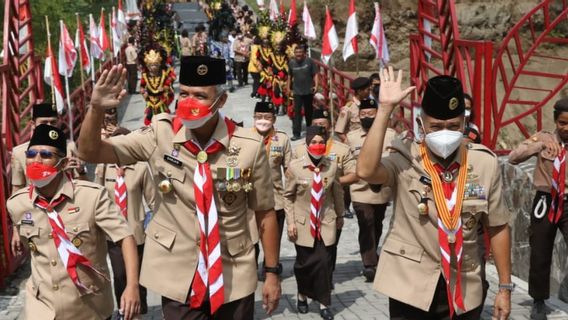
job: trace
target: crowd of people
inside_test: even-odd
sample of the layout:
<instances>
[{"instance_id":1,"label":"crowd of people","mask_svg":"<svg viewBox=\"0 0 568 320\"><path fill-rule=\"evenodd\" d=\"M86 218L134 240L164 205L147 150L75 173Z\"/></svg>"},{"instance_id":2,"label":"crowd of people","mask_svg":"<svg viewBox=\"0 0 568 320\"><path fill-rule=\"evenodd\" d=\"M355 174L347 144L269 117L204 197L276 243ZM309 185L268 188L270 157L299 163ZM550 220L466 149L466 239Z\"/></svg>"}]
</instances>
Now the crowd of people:
<instances>
[{"instance_id":1,"label":"crowd of people","mask_svg":"<svg viewBox=\"0 0 568 320\"><path fill-rule=\"evenodd\" d=\"M277 27L266 30L262 16L254 21L251 11L232 3L236 26L218 40L210 40L201 25L192 39L182 32L179 74L174 73L170 59L158 48L147 50L141 58L126 50L126 66L117 65L103 72L95 85L77 143L67 140L51 103L33 106L31 141L12 150L12 194L6 206L14 225L11 254L22 254L26 245L31 254L32 273L26 288L24 312L27 319L109 319L114 311L113 290L119 312L126 320L147 312L147 288L161 296L163 319L253 319L258 273L262 281L262 306L269 315L277 309L282 294L280 284L282 269L279 251L283 235L294 244L297 313L309 313L308 299L318 302L320 317L333 320L332 304L333 277L342 228L353 207L358 223L362 281L373 282L374 289L389 297L390 319L480 319L488 289L484 268L489 254L497 267L499 282L492 312L495 319L507 319L511 310L511 292L516 288L511 279L510 211L503 198L502 177L495 154L481 144L472 108L473 98L465 93L459 79L441 75L428 80L423 96L416 132L397 132L389 126L394 109L415 89L401 87L401 74L388 67L368 77L358 77L351 82L352 97L333 115L328 104L339 102L334 95L329 102L318 90L318 71L302 43L283 42L291 37ZM568 100L562 99L554 106L555 133L539 132L516 148L508 159L513 165L537 156L534 184L538 190L531 219L529 292L534 299L532 319L546 319L553 241L557 228L567 236L565 208L565 144L568 140ZM141 90L150 106L142 128L131 132L118 124L116 108L125 95L136 91L131 69L139 60L144 62ZM218 111L228 107L226 83L236 77L239 86L248 85L248 72L253 80L250 111L254 127L245 129ZM284 107L293 117L292 137L274 126ZM379 248L386 210L391 204L393 213L388 234ZM97 164L94 182L88 182L85 162ZM113 273L113 288L106 259L108 253ZM175 97L172 88L177 80L180 93ZM167 108L176 100L174 113ZM260 243L264 260L259 262ZM302 135L302 120L307 126Z\"/></svg>"}]
</instances>

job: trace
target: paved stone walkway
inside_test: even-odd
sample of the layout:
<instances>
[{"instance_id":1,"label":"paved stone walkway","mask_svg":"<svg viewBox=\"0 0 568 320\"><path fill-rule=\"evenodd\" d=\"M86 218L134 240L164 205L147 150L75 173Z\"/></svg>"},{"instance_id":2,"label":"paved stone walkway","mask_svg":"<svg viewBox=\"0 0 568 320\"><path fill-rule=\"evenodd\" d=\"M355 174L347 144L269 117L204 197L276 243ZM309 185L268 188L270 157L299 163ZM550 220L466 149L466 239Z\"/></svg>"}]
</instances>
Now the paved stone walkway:
<instances>
[{"instance_id":1,"label":"paved stone walkway","mask_svg":"<svg viewBox=\"0 0 568 320\"><path fill-rule=\"evenodd\" d=\"M332 297L332 308L336 319L388 319L388 298L373 290L370 283L366 283L360 273L362 266L360 259L357 240L358 230L356 219L346 219L338 251L338 265L334 276L335 288ZM296 284L293 274L293 264L295 252L292 244L283 237L282 242L281 257L284 267L282 286L282 297L279 307L270 318L263 311L260 296L261 282L257 291L255 307L256 319L319 319L318 303L310 303L310 313L300 316L296 311ZM18 289L23 287L24 280L29 274L29 268L24 267L9 284L8 288L0 293L0 320L22 319L23 291ZM239 121L244 121L245 127L252 126L252 113L255 101L249 97L251 89L250 85L230 94L223 113ZM143 114L143 103L141 95L134 95L126 98L119 112L122 126L135 129L141 126ZM512 297L513 307L511 318L515 320L529 319L531 303L526 282L516 278L513 280L518 286ZM488 279L491 284L482 319L491 319L491 310L497 284L497 274L493 265L489 264L487 268ZM548 303L551 309L548 319L568 319L568 305L552 298ZM149 296L150 309L148 314L139 318L157 320L162 319L159 296L150 291ZM291 135L291 122L286 116L278 118L276 126ZM383 238L387 231L392 211L389 207L384 224Z\"/></svg>"}]
</instances>

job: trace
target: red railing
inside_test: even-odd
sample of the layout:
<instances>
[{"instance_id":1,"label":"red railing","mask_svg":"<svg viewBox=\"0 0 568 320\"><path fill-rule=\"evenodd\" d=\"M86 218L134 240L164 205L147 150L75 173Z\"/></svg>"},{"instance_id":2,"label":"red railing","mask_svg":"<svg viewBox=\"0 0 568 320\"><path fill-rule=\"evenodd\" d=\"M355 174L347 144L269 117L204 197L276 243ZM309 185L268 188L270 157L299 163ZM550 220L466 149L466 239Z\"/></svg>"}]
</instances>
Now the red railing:
<instances>
[{"instance_id":1,"label":"red railing","mask_svg":"<svg viewBox=\"0 0 568 320\"><path fill-rule=\"evenodd\" d=\"M349 75L327 65L316 59L311 59L319 68L319 72L318 76L320 85L323 90L323 94L326 98L329 97L330 88L337 95L340 105L333 107L340 108L346 104L350 95L354 92L350 89L350 85L354 78Z\"/></svg>"}]
</instances>

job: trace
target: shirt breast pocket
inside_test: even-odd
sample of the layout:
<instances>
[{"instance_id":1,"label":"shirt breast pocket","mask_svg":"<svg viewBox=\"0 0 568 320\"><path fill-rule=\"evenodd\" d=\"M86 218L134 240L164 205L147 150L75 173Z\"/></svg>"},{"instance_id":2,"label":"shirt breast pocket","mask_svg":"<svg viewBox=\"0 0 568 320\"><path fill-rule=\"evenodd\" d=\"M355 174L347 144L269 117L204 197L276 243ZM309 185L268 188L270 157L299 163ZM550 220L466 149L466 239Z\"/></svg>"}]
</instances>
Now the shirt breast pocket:
<instances>
[{"instance_id":1,"label":"shirt breast pocket","mask_svg":"<svg viewBox=\"0 0 568 320\"><path fill-rule=\"evenodd\" d=\"M472 240L476 237L472 236L477 232L480 221L484 214L488 214L488 201L483 199L473 199L471 200L464 200L462 207L462 227L464 234L464 240Z\"/></svg>"},{"instance_id":2,"label":"shirt breast pocket","mask_svg":"<svg viewBox=\"0 0 568 320\"><path fill-rule=\"evenodd\" d=\"M85 255L90 254L91 247L95 247L92 245L88 245L84 246L85 243L93 244L97 242L92 237L90 233L91 227L86 223L80 223L78 224L66 225L66 232L72 244L77 248Z\"/></svg>"},{"instance_id":3,"label":"shirt breast pocket","mask_svg":"<svg viewBox=\"0 0 568 320\"><path fill-rule=\"evenodd\" d=\"M24 245L27 245L29 249L32 254L37 254L38 252L37 246L40 245L40 228L36 226L24 225L20 225L19 232L20 237L24 239L25 242Z\"/></svg>"}]
</instances>

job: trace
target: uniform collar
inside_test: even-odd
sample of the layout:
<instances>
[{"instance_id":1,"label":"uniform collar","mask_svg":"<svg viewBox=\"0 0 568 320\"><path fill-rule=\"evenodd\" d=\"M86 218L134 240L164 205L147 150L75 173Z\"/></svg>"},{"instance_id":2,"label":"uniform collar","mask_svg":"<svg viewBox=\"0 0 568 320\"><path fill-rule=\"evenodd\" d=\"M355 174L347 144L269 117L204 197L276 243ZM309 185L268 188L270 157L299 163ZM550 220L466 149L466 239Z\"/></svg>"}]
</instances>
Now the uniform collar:
<instances>
[{"instance_id":1,"label":"uniform collar","mask_svg":"<svg viewBox=\"0 0 568 320\"><path fill-rule=\"evenodd\" d=\"M55 194L51 200L56 199L63 195L68 199L73 199L74 193L74 185L70 178L63 172L64 177L62 178ZM30 199L34 204L38 197L44 198L38 191L37 188L30 185Z\"/></svg>"},{"instance_id":2,"label":"uniform collar","mask_svg":"<svg viewBox=\"0 0 568 320\"><path fill-rule=\"evenodd\" d=\"M218 120L214 131L210 139L211 140L215 140L219 142L227 149L229 145L229 140L228 130L227 126L225 122L225 118L223 115L219 114ZM183 144L187 141L198 141L193 135L191 131L187 129L182 125L180 129L176 134L173 139L173 144Z\"/></svg>"}]
</instances>

